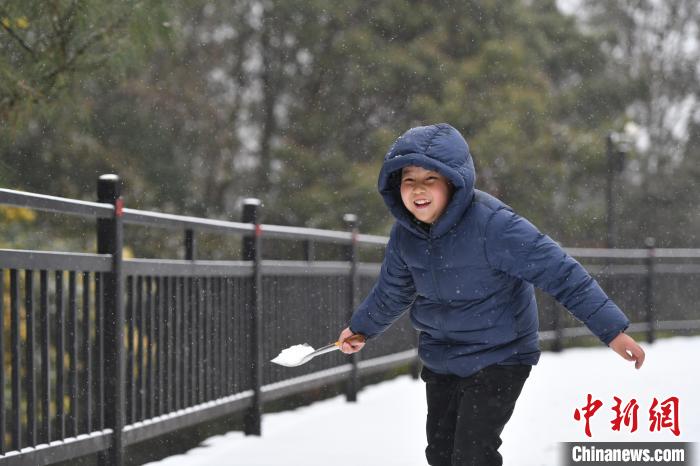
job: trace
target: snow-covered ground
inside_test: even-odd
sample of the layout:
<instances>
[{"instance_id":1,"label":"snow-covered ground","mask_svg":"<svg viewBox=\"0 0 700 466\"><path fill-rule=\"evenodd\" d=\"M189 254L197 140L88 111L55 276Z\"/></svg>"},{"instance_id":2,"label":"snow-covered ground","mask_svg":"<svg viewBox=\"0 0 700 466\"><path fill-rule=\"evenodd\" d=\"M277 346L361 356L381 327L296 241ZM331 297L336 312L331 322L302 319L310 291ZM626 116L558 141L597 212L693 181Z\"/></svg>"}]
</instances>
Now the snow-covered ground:
<instances>
[{"instance_id":1,"label":"snow-covered ground","mask_svg":"<svg viewBox=\"0 0 700 466\"><path fill-rule=\"evenodd\" d=\"M647 355L644 367L639 371L607 348L569 349L558 354L543 353L540 363L534 368L519 400L512 419L502 434L504 465L520 466L537 465L550 466L560 464L559 442L611 441L700 442L700 378L699 374L700 337L676 337L643 345ZM424 437L425 407L423 382L404 377L365 388L360 394L357 403L347 403L341 396L291 411L264 415L262 427L263 437L246 437L240 431L210 438L185 454L173 456L150 465L171 466L224 465L261 466L291 465L298 466L318 466L358 464L368 465L424 466ZM679 397L679 420L680 434L677 438L668 428L650 433L649 410L655 397L660 403L672 396ZM622 408L634 398L639 406L635 433L623 424L620 431L613 431L611 422L614 418L615 395L622 400ZM604 404L590 419L591 439L584 434L584 422L574 420L573 412L586 404L588 394Z\"/></svg>"}]
</instances>

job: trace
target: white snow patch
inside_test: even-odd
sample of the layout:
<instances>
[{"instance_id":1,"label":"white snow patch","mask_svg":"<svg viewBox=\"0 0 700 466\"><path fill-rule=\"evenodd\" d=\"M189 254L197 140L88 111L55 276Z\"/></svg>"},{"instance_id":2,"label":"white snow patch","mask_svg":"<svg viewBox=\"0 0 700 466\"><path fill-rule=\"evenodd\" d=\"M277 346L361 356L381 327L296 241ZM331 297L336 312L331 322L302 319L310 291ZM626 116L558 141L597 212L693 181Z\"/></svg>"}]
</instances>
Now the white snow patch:
<instances>
[{"instance_id":1,"label":"white snow patch","mask_svg":"<svg viewBox=\"0 0 700 466\"><path fill-rule=\"evenodd\" d=\"M639 371L607 348L569 349L559 353L544 353L526 383L512 418L502 434L503 444L500 449L506 466L549 466L559 464L560 442L573 441L700 442L700 377L696 376L700 351L700 337L676 337L643 345L647 355L645 365ZM151 465L186 466L229 464L252 466L273 465L326 466L333 464L424 466L425 428L424 382L403 376L396 379L363 389L356 403L348 403L340 396L291 411L264 415L262 425L263 437L246 437L240 431L212 437L185 454L173 456ZM676 395L679 399L680 436L676 437L667 429L649 432L649 409L654 398L660 402ZM620 432L612 430L614 396L623 399L623 406L634 397L638 403L638 430L632 433L623 425ZM583 421L574 421L573 411L584 406L589 393L604 404L591 419L592 439L585 435ZM695 466L699 465L700 454L695 453Z\"/></svg>"},{"instance_id":2,"label":"white snow patch","mask_svg":"<svg viewBox=\"0 0 700 466\"><path fill-rule=\"evenodd\" d=\"M306 343L292 346L281 351L278 356L271 360L271 362L285 366L294 365L301 361L306 356L310 354L314 351L314 348Z\"/></svg>"}]
</instances>

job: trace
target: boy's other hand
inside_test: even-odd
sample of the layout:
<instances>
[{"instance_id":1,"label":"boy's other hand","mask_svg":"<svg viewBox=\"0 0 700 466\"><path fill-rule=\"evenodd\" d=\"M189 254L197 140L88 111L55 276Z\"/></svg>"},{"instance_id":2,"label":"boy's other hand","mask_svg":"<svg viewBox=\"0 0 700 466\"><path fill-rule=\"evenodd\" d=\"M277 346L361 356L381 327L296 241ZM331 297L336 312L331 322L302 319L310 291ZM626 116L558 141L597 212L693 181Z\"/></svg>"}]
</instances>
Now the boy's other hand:
<instances>
[{"instance_id":1,"label":"boy's other hand","mask_svg":"<svg viewBox=\"0 0 700 466\"><path fill-rule=\"evenodd\" d=\"M359 351L363 348L365 344L365 340L364 336L358 334L354 334L348 327L343 330L340 334L338 338L338 345L343 353L347 354L351 354Z\"/></svg>"},{"instance_id":2,"label":"boy's other hand","mask_svg":"<svg viewBox=\"0 0 700 466\"><path fill-rule=\"evenodd\" d=\"M609 347L625 359L631 361L635 361L635 368L637 369L641 368L645 358L645 352L638 343L630 336L624 333L621 333L610 342Z\"/></svg>"}]
</instances>

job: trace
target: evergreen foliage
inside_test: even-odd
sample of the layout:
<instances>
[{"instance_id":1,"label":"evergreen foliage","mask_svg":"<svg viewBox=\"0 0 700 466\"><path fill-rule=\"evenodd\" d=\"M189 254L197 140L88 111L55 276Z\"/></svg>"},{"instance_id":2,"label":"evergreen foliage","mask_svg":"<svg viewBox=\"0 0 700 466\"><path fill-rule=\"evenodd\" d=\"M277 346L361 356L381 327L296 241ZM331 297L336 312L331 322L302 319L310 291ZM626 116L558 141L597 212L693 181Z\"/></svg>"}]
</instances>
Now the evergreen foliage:
<instances>
[{"instance_id":1,"label":"evergreen foliage","mask_svg":"<svg viewBox=\"0 0 700 466\"><path fill-rule=\"evenodd\" d=\"M252 196L264 199L264 222L342 229L342 213L359 213L363 232L386 233L391 220L376 191L376 177L383 155L393 140L410 126L445 121L457 127L469 141L477 166L477 187L501 198L565 245L602 246L605 232L605 135L629 120L628 110L657 87L664 76L624 72L624 61L615 51L614 14L605 21L580 14L579 19L561 14L553 0L503 2L492 0L421 2L415 1L239 0L233 1L131 2L7 0L0 11L0 74L0 181L4 187L92 200L98 174L116 172L124 178L126 206L238 220L241 199ZM639 223L649 196L671 197L671 193L648 185L641 192L630 188L634 172L647 170L633 163L625 170L621 213ZM667 200L658 202L666 222L694 222ZM686 170L678 198L693 202L697 172ZM625 246L640 246L649 229L639 232L629 223L623 230ZM692 231L668 236L667 245L692 245ZM612 3L590 0L585 12ZM690 136L682 152L694 158ZM659 175L654 183L665 187L669 178Z\"/></svg>"}]
</instances>

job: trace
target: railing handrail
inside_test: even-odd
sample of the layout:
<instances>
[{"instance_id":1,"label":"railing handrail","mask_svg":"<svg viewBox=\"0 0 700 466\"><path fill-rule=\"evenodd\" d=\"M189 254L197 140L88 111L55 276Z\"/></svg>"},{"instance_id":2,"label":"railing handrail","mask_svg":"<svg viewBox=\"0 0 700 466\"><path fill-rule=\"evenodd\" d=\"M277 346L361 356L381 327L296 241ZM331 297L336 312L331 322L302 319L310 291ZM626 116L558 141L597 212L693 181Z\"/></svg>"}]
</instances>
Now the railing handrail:
<instances>
[{"instance_id":1,"label":"railing handrail","mask_svg":"<svg viewBox=\"0 0 700 466\"><path fill-rule=\"evenodd\" d=\"M69 252L45 251L13 249L0 249L0 259L2 259L2 266L6 268L45 270L49 270L54 269L58 270L89 271L103 272L111 270L112 256L109 254L100 254Z\"/></svg>"},{"instance_id":2,"label":"railing handrail","mask_svg":"<svg viewBox=\"0 0 700 466\"><path fill-rule=\"evenodd\" d=\"M23 208L29 208L37 210L89 217L98 218L108 218L112 216L114 211L114 206L106 203L93 202L27 192L0 188L0 205L8 205Z\"/></svg>"},{"instance_id":3,"label":"railing handrail","mask_svg":"<svg viewBox=\"0 0 700 466\"><path fill-rule=\"evenodd\" d=\"M616 259L620 258L629 259L648 259L651 253L655 258L700 258L700 248L644 248L646 249L632 248L627 249L621 248L608 249L606 248L587 248L565 247L565 250L571 255L575 257Z\"/></svg>"},{"instance_id":4,"label":"railing handrail","mask_svg":"<svg viewBox=\"0 0 700 466\"><path fill-rule=\"evenodd\" d=\"M249 234L255 230L255 226L249 223L213 219L128 208L123 208L123 221L128 224L134 224L164 228L213 232ZM93 202L0 188L0 205L4 205L97 218L110 218L113 214L114 206L106 203ZM269 224L260 224L262 235L267 238L309 240L343 244L350 244L353 240L352 232L305 227L288 226ZM651 253L649 248L618 248L617 249L564 247L571 256L584 258L635 259L647 259ZM655 258L700 258L700 248L659 248L652 251ZM359 234L353 239L359 244L381 246L388 244L388 237L380 235Z\"/></svg>"},{"instance_id":5,"label":"railing handrail","mask_svg":"<svg viewBox=\"0 0 700 466\"><path fill-rule=\"evenodd\" d=\"M209 232L251 234L255 229L254 225L247 223L212 219L127 208L123 208L123 223L174 229L205 231ZM76 200L0 188L0 204L31 209L97 218L110 218L113 214L114 208L111 204ZM259 227L266 238L310 240L344 244L349 244L354 240L351 232L302 227L263 224ZM370 245L384 245L389 239L383 236L362 234L355 237L358 243Z\"/></svg>"},{"instance_id":6,"label":"railing handrail","mask_svg":"<svg viewBox=\"0 0 700 466\"><path fill-rule=\"evenodd\" d=\"M128 208L123 208L123 221L128 224L134 224L164 228L175 229L205 231L223 233L250 233L254 231L254 226L250 224L240 222L203 218L191 216L165 213L153 211L147 211Z\"/></svg>"}]
</instances>

